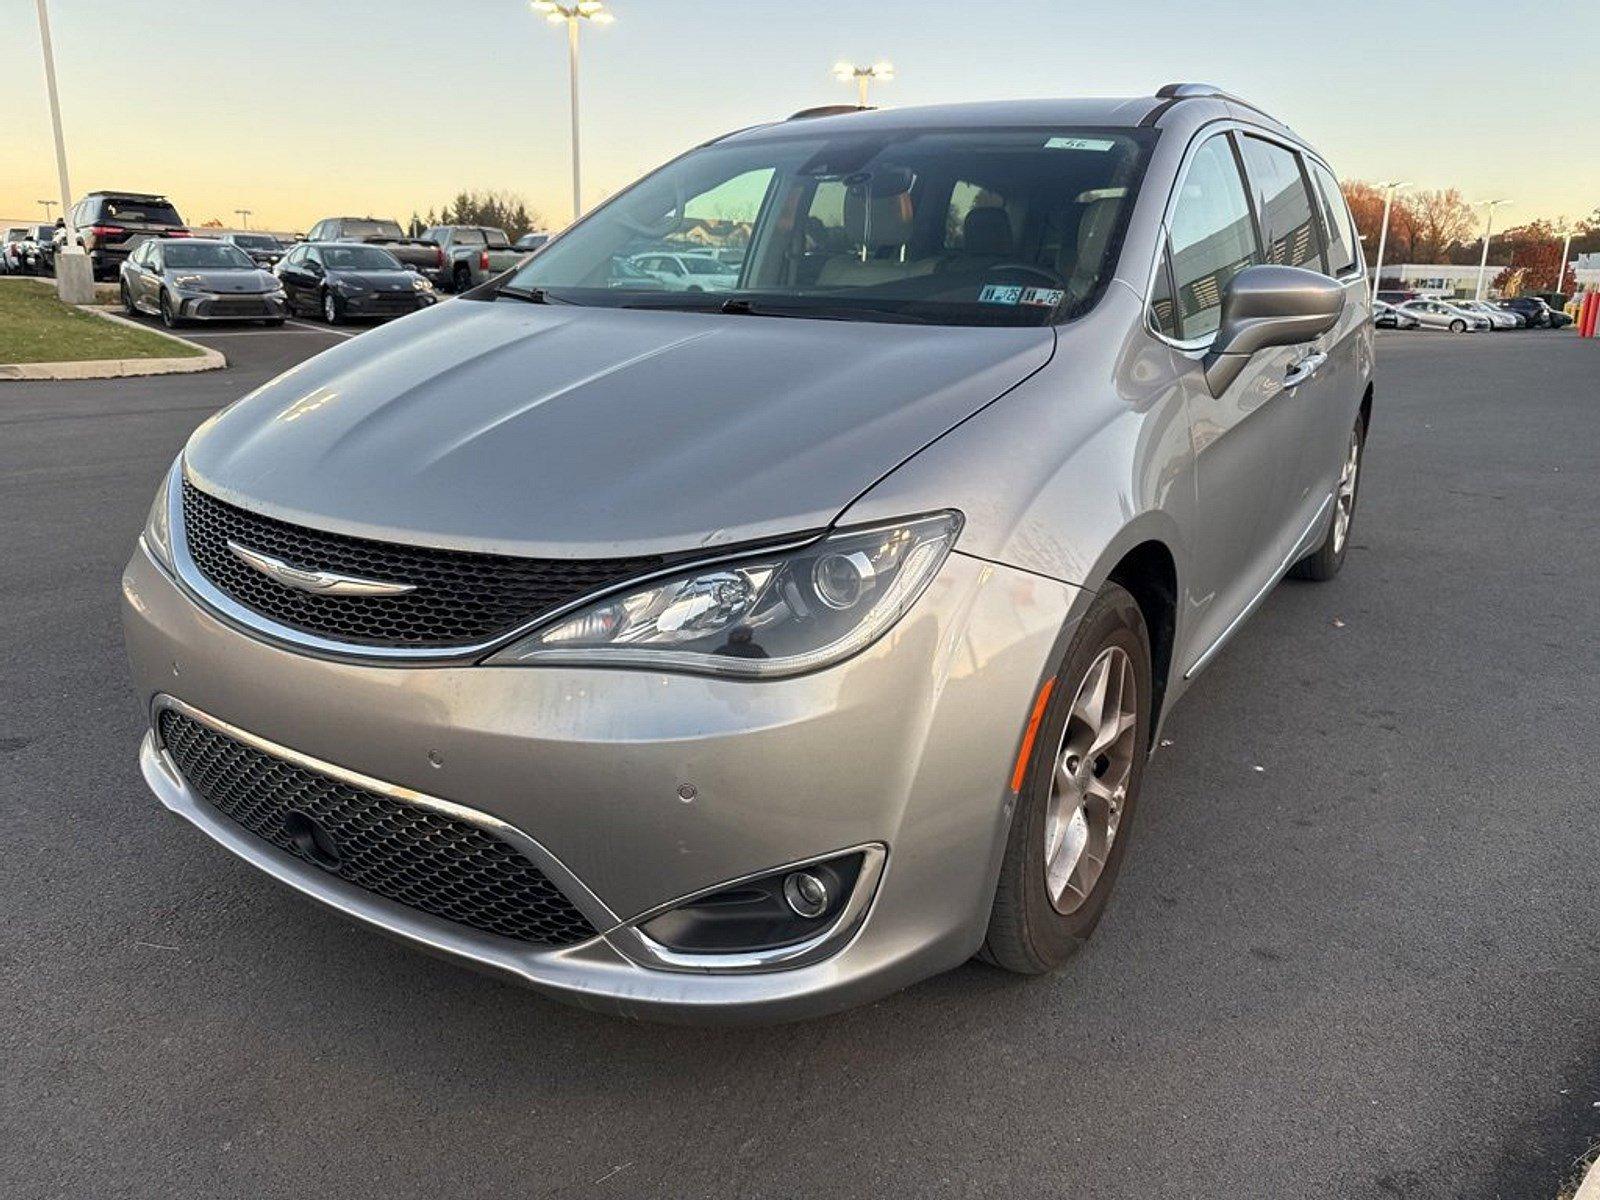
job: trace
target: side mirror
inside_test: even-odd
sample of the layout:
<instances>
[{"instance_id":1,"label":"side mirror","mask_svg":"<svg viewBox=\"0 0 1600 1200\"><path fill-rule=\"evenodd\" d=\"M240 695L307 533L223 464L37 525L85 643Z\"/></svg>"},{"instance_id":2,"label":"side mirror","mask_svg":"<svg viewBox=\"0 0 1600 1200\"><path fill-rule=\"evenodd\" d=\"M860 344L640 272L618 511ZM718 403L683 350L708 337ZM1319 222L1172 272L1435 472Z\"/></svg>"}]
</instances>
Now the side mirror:
<instances>
[{"instance_id":1,"label":"side mirror","mask_svg":"<svg viewBox=\"0 0 1600 1200\"><path fill-rule=\"evenodd\" d=\"M312 275L318 277L322 277L325 273L325 269L322 264L314 261L309 261L304 264L307 271Z\"/></svg>"},{"instance_id":2,"label":"side mirror","mask_svg":"<svg viewBox=\"0 0 1600 1200\"><path fill-rule=\"evenodd\" d=\"M1213 345L1202 361L1211 394L1218 397L1237 377L1252 355L1263 349L1307 342L1332 329L1341 314L1346 299L1344 287L1320 273L1297 267L1262 265L1247 267L1232 279L1223 292L1219 327Z\"/></svg>"}]
</instances>

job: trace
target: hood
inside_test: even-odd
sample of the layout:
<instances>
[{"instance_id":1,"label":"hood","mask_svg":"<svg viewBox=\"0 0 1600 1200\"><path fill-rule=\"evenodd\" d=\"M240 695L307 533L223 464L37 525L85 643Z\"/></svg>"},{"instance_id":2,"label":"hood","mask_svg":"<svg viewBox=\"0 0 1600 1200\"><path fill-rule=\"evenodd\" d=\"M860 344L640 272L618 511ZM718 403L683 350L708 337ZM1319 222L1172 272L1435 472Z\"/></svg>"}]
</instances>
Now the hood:
<instances>
[{"instance_id":1,"label":"hood","mask_svg":"<svg viewBox=\"0 0 1600 1200\"><path fill-rule=\"evenodd\" d=\"M344 283L365 290L388 291L413 289L413 281L420 277L416 272L408 270L382 270L366 271L331 269L327 274L329 279Z\"/></svg>"},{"instance_id":2,"label":"hood","mask_svg":"<svg viewBox=\"0 0 1600 1200\"><path fill-rule=\"evenodd\" d=\"M175 279L181 277L198 277L199 282L194 286L209 292L224 294L256 293L275 290L279 282L271 272L252 268L194 268L170 267L166 273Z\"/></svg>"},{"instance_id":3,"label":"hood","mask_svg":"<svg viewBox=\"0 0 1600 1200\"><path fill-rule=\"evenodd\" d=\"M961 328L527 304L508 301L447 303L362 335L300 365L201 425L185 450L190 477L225 500L290 521L357 536L500 553L558 557L602 557L671 552L726 545L825 527L858 495L901 462L1048 362L1056 342L1053 329Z\"/></svg>"}]
</instances>

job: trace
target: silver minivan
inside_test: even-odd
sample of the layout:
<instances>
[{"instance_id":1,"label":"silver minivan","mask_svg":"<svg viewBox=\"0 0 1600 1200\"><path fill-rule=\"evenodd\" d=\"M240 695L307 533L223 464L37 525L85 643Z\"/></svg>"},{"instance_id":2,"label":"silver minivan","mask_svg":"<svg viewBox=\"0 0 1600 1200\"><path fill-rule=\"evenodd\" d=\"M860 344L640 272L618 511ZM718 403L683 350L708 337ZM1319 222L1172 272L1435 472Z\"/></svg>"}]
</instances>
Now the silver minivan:
<instances>
[{"instance_id":1,"label":"silver minivan","mask_svg":"<svg viewBox=\"0 0 1600 1200\"><path fill-rule=\"evenodd\" d=\"M316 900L405 939L606 1012L690 1020L769 1020L814 1015L877 997L974 957L1025 975L1060 967L1095 930L1131 840L1145 765L1171 707L1284 575L1329 580L1345 562L1373 393L1373 340L1362 253L1332 169L1309 145L1255 107L1206 85L1169 85L1154 96L814 112L737 132L693 149L607 202L506 276L313 357L204 422L164 479L122 584L127 647L150 721L140 763L159 801L235 854ZM665 248L742 250L733 287L696 293L632 288L616 265Z\"/></svg>"}]
</instances>

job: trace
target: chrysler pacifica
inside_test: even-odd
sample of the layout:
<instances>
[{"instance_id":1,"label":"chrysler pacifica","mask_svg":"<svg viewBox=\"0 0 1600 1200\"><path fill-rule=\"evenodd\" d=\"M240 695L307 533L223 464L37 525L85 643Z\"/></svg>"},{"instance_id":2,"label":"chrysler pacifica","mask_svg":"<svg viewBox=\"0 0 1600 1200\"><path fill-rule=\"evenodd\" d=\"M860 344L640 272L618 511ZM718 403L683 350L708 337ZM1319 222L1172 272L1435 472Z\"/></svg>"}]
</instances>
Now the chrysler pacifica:
<instances>
[{"instance_id":1,"label":"chrysler pacifica","mask_svg":"<svg viewBox=\"0 0 1600 1200\"><path fill-rule=\"evenodd\" d=\"M873 998L974 957L1030 974L1064 964L1098 924L1133 834L1144 768L1167 712L1284 575L1326 581L1345 561L1372 398L1372 332L1360 245L1330 165L1289 129L1236 97L1192 83L1125 100L1005 102L886 111L810 111L700 145L610 200L505 276L313 357L203 423L163 482L123 582L127 645L149 720L141 766L159 800L228 850L311 897L405 939L604 1011L681 1019L760 1020L812 1015ZM634 287L619 263L725 247L736 266L700 291Z\"/></svg>"}]
</instances>

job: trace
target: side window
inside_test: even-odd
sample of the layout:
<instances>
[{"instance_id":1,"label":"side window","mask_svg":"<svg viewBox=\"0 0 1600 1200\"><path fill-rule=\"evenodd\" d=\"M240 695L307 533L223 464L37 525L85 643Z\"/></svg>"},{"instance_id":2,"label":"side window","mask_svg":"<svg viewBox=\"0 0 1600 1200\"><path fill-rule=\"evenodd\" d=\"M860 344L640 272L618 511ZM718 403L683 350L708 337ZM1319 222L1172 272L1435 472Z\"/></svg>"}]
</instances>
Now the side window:
<instances>
[{"instance_id":1,"label":"side window","mask_svg":"<svg viewBox=\"0 0 1600 1200\"><path fill-rule=\"evenodd\" d=\"M1321 254L1311 203L1296 153L1274 143L1246 135L1239 140L1261 223L1267 263L1323 270Z\"/></svg>"},{"instance_id":2,"label":"side window","mask_svg":"<svg viewBox=\"0 0 1600 1200\"><path fill-rule=\"evenodd\" d=\"M1325 219L1329 273L1338 278L1362 266L1362 257L1349 210L1337 181L1331 172L1320 163L1307 160L1317 189Z\"/></svg>"},{"instance_id":3,"label":"side window","mask_svg":"<svg viewBox=\"0 0 1600 1200\"><path fill-rule=\"evenodd\" d=\"M322 265L322 258L320 253L316 248L308 247L305 252L305 261L310 264Z\"/></svg>"},{"instance_id":4,"label":"side window","mask_svg":"<svg viewBox=\"0 0 1600 1200\"><path fill-rule=\"evenodd\" d=\"M1172 274L1176 293L1176 323L1181 339L1198 339L1214 334L1219 323L1222 292L1233 277L1246 267L1261 262L1249 205L1231 145L1225 136L1215 136L1202 145L1191 160L1174 209L1170 227Z\"/></svg>"}]
</instances>

